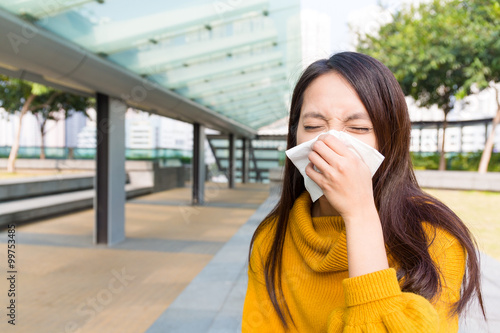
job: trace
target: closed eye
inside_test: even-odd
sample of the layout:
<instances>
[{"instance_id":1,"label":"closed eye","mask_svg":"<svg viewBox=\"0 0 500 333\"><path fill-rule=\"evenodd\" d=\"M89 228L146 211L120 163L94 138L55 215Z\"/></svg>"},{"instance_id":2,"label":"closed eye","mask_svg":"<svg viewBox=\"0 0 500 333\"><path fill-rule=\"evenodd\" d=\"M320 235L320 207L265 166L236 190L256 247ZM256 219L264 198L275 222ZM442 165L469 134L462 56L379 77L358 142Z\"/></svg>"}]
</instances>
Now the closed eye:
<instances>
[{"instance_id":1,"label":"closed eye","mask_svg":"<svg viewBox=\"0 0 500 333\"><path fill-rule=\"evenodd\" d=\"M307 130L313 130L321 128L321 126L304 126L304 129Z\"/></svg>"},{"instance_id":2,"label":"closed eye","mask_svg":"<svg viewBox=\"0 0 500 333\"><path fill-rule=\"evenodd\" d=\"M373 128L369 127L348 127L347 130L354 133L361 134L369 133Z\"/></svg>"}]
</instances>

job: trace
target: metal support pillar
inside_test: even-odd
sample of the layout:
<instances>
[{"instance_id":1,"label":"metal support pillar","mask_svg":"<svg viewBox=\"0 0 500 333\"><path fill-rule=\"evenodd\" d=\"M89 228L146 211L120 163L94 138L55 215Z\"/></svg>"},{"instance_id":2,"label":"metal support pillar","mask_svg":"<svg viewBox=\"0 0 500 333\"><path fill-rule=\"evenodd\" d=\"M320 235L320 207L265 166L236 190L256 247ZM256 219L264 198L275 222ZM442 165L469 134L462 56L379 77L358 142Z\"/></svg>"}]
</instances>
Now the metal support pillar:
<instances>
[{"instance_id":1,"label":"metal support pillar","mask_svg":"<svg viewBox=\"0 0 500 333\"><path fill-rule=\"evenodd\" d=\"M204 188L206 175L205 172L205 126L198 123L193 123L193 148L192 171L193 173L192 177L193 181L192 188L192 205L202 205L204 202Z\"/></svg>"},{"instance_id":2,"label":"metal support pillar","mask_svg":"<svg viewBox=\"0 0 500 333\"><path fill-rule=\"evenodd\" d=\"M248 183L249 181L249 151L248 146L250 143L250 139L244 138L242 140L242 158L241 162L242 168L242 183Z\"/></svg>"},{"instance_id":3,"label":"metal support pillar","mask_svg":"<svg viewBox=\"0 0 500 333\"><path fill-rule=\"evenodd\" d=\"M421 126L419 129L419 141L418 148L419 146L418 150L420 154L422 150L422 133L423 129Z\"/></svg>"},{"instance_id":4,"label":"metal support pillar","mask_svg":"<svg viewBox=\"0 0 500 333\"><path fill-rule=\"evenodd\" d=\"M125 240L125 183L126 179L125 172L125 114L127 107L125 103L103 94L98 93L96 97L97 107L97 144L96 159L95 194L94 199L95 219L94 244L106 244L110 246Z\"/></svg>"},{"instance_id":5,"label":"metal support pillar","mask_svg":"<svg viewBox=\"0 0 500 333\"><path fill-rule=\"evenodd\" d=\"M228 175L228 180L229 188L234 188L235 186L235 135L231 132L229 135L229 154Z\"/></svg>"},{"instance_id":6,"label":"metal support pillar","mask_svg":"<svg viewBox=\"0 0 500 333\"><path fill-rule=\"evenodd\" d=\"M440 142L439 137L440 139L439 133L440 129L439 125L437 125L436 136L436 151L438 154L441 150Z\"/></svg>"},{"instance_id":7,"label":"metal support pillar","mask_svg":"<svg viewBox=\"0 0 500 333\"><path fill-rule=\"evenodd\" d=\"M460 128L459 135L460 133L459 142L459 153L462 153L463 151L463 127L465 126L461 125L460 124L459 130Z\"/></svg>"}]
</instances>

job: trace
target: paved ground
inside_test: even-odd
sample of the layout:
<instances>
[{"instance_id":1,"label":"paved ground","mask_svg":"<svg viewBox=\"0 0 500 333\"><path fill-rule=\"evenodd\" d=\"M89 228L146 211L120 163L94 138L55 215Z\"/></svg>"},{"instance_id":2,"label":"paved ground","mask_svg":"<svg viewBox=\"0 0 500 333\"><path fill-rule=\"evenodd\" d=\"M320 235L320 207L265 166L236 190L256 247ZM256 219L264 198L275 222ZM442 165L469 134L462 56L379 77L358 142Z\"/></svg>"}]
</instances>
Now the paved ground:
<instances>
[{"instance_id":1,"label":"paved ground","mask_svg":"<svg viewBox=\"0 0 500 333\"><path fill-rule=\"evenodd\" d=\"M7 235L5 231L0 233L0 267L3 273L0 282L0 305L1 311L0 332L109 332L145 332L248 219L268 196L269 190L268 185L256 184L237 185L236 189L228 190L226 184L206 184L206 206L194 207L190 205L191 188L187 187L148 195L126 202L126 230L127 240L112 248L92 245L94 212L89 210L16 227L16 327L7 324L6 316L8 303L7 291L10 285L5 277L7 258Z\"/></svg>"},{"instance_id":2,"label":"paved ground","mask_svg":"<svg viewBox=\"0 0 500 333\"><path fill-rule=\"evenodd\" d=\"M275 204L278 197L269 194L269 186L256 184L238 185L236 189L230 190L216 184L209 184L206 189L207 203L204 207L189 206L190 188L177 189L145 196L129 201L126 206L127 240L111 249L92 245L93 211L89 210L16 228L18 276L17 323L16 330L6 324L5 313L0 324L0 332L146 332L219 333L240 332L242 307L246 290L246 259L250 238L256 226ZM483 253L483 287L489 322L484 324L475 308L470 311L466 321L461 321L460 333L500 332L500 263ZM5 272L7 234L2 232L0 238L0 266ZM0 309L6 304L7 279L1 278L0 283Z\"/></svg>"},{"instance_id":3,"label":"paved ground","mask_svg":"<svg viewBox=\"0 0 500 333\"><path fill-rule=\"evenodd\" d=\"M500 262L484 253L481 253L482 281L482 288L485 308L488 321L485 322L477 304L472 305L470 310L466 317L462 318L460 326L459 333L467 333L486 332L495 333L500 332Z\"/></svg>"},{"instance_id":4,"label":"paved ground","mask_svg":"<svg viewBox=\"0 0 500 333\"><path fill-rule=\"evenodd\" d=\"M202 332L219 333L241 332L242 311L247 285L247 260L250 240L256 227L277 203L278 197L272 193L250 218L224 246L202 271L167 309L149 329L146 333L198 333Z\"/></svg>"}]
</instances>

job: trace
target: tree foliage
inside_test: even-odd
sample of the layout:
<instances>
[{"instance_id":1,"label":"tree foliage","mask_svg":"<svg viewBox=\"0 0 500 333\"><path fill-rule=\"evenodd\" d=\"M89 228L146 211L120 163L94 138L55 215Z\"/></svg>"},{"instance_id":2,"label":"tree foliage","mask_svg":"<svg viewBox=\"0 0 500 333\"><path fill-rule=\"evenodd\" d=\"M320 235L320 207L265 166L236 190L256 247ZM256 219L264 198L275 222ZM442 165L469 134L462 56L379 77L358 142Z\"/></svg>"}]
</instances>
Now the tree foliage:
<instances>
[{"instance_id":1,"label":"tree foliage","mask_svg":"<svg viewBox=\"0 0 500 333\"><path fill-rule=\"evenodd\" d=\"M358 34L358 51L372 56L380 60L390 68L401 85L404 92L415 100L419 106L426 107L437 105L444 113L444 130L446 127L447 115L453 108L456 100L471 94L471 90L491 87L491 82L498 82L500 73L500 5L498 0L449 0L435 0L429 3L423 3L417 6L407 6L393 14L393 21L380 27L376 34L362 36ZM444 147L444 134L442 146Z\"/></svg>"},{"instance_id":2,"label":"tree foliage","mask_svg":"<svg viewBox=\"0 0 500 333\"><path fill-rule=\"evenodd\" d=\"M19 124L13 146L11 148L11 153L9 157L8 168L9 171L14 171L14 165L17 154L22 126L22 119L25 114L30 111L35 115L38 121L41 137L41 158L45 158L44 149L44 137L46 133L46 128L47 120L61 120L55 115L60 113L62 109L66 118L75 112L82 112L86 113L87 108L93 105L94 100L90 98L76 95L51 88L40 84L0 75L0 105L8 112L13 113L20 110Z\"/></svg>"}]
</instances>

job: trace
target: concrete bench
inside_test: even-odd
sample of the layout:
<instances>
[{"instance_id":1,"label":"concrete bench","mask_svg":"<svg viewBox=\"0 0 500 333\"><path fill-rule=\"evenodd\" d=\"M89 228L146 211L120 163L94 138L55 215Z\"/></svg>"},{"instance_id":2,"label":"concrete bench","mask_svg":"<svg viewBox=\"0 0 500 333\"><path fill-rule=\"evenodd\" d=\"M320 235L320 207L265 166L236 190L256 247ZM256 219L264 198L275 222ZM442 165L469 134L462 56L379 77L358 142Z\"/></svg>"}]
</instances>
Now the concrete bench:
<instances>
[{"instance_id":1,"label":"concrete bench","mask_svg":"<svg viewBox=\"0 0 500 333\"><path fill-rule=\"evenodd\" d=\"M0 228L4 228L11 223L17 223L35 220L88 208L92 208L94 199L95 191L91 189L86 190L55 194L7 202L0 203ZM152 187L127 184L125 188L127 198L148 194L152 192Z\"/></svg>"},{"instance_id":2,"label":"concrete bench","mask_svg":"<svg viewBox=\"0 0 500 333\"><path fill-rule=\"evenodd\" d=\"M79 160L18 160L16 166L20 169L34 170L39 169L87 171L83 173L45 176L37 177L12 179L0 181L0 229L11 223L16 223L35 220L93 207L95 191L94 190L95 161ZM128 198L184 186L189 170L182 166L179 161L175 166L169 162L155 161L126 161L126 178L125 191ZM6 159L0 159L0 166L6 163Z\"/></svg>"},{"instance_id":3,"label":"concrete bench","mask_svg":"<svg viewBox=\"0 0 500 333\"><path fill-rule=\"evenodd\" d=\"M448 189L455 190L466 190L491 191L500 192L500 172L492 172L481 174L476 172L462 171L447 171L425 170L416 170L415 172L419 185L424 188Z\"/></svg>"},{"instance_id":4,"label":"concrete bench","mask_svg":"<svg viewBox=\"0 0 500 333\"><path fill-rule=\"evenodd\" d=\"M53 175L24 178L19 178L0 180L0 202L22 199L39 196L92 189L94 184L94 173L85 173L83 174L75 174Z\"/></svg>"}]
</instances>

